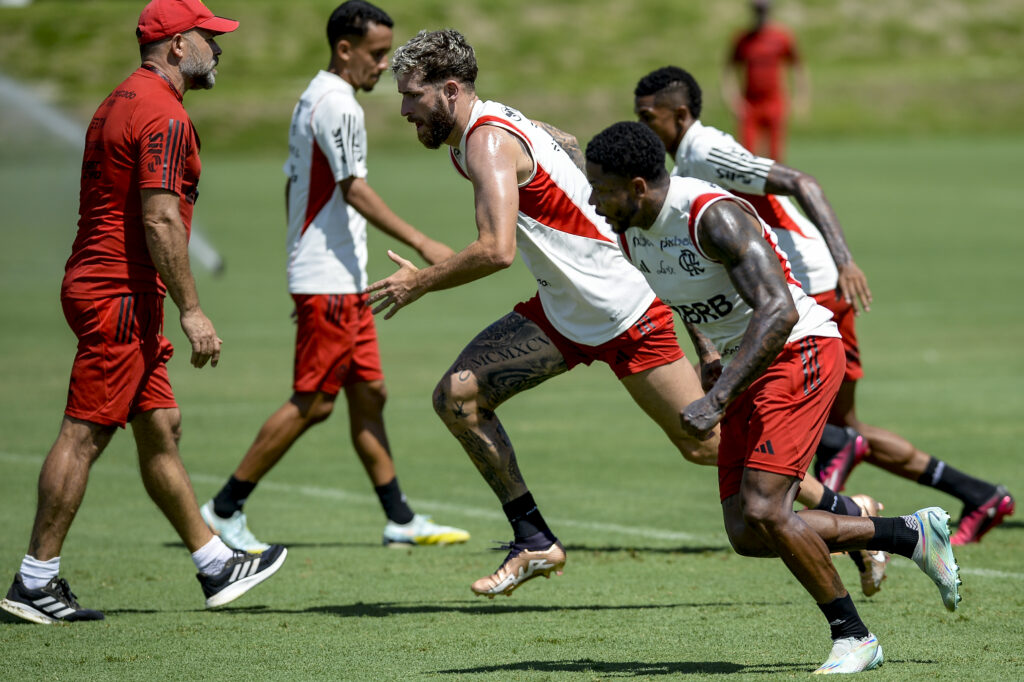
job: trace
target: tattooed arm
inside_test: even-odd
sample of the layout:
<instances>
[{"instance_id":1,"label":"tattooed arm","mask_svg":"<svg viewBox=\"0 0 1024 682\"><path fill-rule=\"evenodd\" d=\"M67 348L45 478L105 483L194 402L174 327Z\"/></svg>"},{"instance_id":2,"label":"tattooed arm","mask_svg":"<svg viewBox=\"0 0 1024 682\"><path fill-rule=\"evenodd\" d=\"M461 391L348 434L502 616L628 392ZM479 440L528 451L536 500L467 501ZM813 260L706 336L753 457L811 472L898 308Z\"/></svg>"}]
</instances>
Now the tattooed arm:
<instances>
[{"instance_id":1,"label":"tattooed arm","mask_svg":"<svg viewBox=\"0 0 1024 682\"><path fill-rule=\"evenodd\" d=\"M728 405L768 368L782 349L790 332L799 318L780 264L770 244L763 238L759 222L737 203L732 201L719 201L708 208L696 229L699 242L708 256L724 265L736 290L753 311L749 324L733 359L703 397L686 407L681 416L684 429L698 437L707 437L711 430L722 418Z\"/></svg>"},{"instance_id":2,"label":"tattooed arm","mask_svg":"<svg viewBox=\"0 0 1024 682\"><path fill-rule=\"evenodd\" d=\"M872 298L866 277L854 261L838 219L818 182L811 176L790 167L775 163L769 171L765 186L766 193L793 197L807 216L820 230L839 273L838 290L848 302L865 311L869 310Z\"/></svg>"},{"instance_id":3,"label":"tattooed arm","mask_svg":"<svg viewBox=\"0 0 1024 682\"><path fill-rule=\"evenodd\" d=\"M581 171L585 171L585 158L577 139L574 135L561 130L548 123L533 119L533 123L547 132L562 148L568 155L573 162Z\"/></svg>"}]
</instances>

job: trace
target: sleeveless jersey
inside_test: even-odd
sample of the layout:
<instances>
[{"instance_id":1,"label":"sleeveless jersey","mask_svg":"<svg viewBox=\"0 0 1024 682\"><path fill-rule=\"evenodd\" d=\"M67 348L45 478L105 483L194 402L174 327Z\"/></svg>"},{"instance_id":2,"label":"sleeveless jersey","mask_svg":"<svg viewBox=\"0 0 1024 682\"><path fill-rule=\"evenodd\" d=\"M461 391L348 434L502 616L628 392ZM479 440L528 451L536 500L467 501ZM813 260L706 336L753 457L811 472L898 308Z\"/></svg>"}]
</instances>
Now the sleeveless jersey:
<instances>
[{"instance_id":1,"label":"sleeveless jersey","mask_svg":"<svg viewBox=\"0 0 1024 682\"><path fill-rule=\"evenodd\" d=\"M577 343L596 347L620 335L648 309L655 296L641 274L629 265L616 244L614 232L589 204L590 186L584 174L550 135L516 110L499 103L477 101L473 108L469 122L458 147L449 151L457 171L469 178L464 163L468 139L483 125L492 125L507 131L524 142L533 161L533 171L529 179L520 185L517 225L517 246L524 262L538 283L539 298L549 321L564 336Z\"/></svg>"},{"instance_id":2,"label":"sleeveless jersey","mask_svg":"<svg viewBox=\"0 0 1024 682\"><path fill-rule=\"evenodd\" d=\"M647 230L631 226L620 238L620 244L627 257L644 275L660 299L679 314L683 321L694 325L713 342L725 365L733 358L748 327L753 311L736 290L724 266L703 253L696 235L696 227L707 209L715 203L724 200L734 201L754 213L749 203L712 184L693 178L673 177L665 203L653 225ZM785 274L799 317L788 338L787 343L809 336L840 337L838 330L831 318L831 313L805 294L793 277L785 255L779 248L774 233L763 221L759 221L766 241L771 245Z\"/></svg>"},{"instance_id":3,"label":"sleeveless jersey","mask_svg":"<svg viewBox=\"0 0 1024 682\"><path fill-rule=\"evenodd\" d=\"M717 184L746 200L754 207L758 214L775 232L780 246L790 261L793 274L807 293L816 294L836 289L838 272L826 243L818 228L804 216L789 197L765 194L765 184L769 171L775 162L770 159L754 156L731 136L719 130L696 121L686 132L677 151L673 175L694 177Z\"/></svg>"},{"instance_id":4,"label":"sleeveless jersey","mask_svg":"<svg viewBox=\"0 0 1024 682\"><path fill-rule=\"evenodd\" d=\"M290 181L289 188L287 243L289 292L299 294L341 294L362 292L367 285L366 266L367 259L366 219L345 201L338 183L350 177L366 178L366 134L363 110L356 100L353 87L336 74L320 71L310 83L293 110L289 136L289 157L283 169Z\"/></svg>"}]
</instances>

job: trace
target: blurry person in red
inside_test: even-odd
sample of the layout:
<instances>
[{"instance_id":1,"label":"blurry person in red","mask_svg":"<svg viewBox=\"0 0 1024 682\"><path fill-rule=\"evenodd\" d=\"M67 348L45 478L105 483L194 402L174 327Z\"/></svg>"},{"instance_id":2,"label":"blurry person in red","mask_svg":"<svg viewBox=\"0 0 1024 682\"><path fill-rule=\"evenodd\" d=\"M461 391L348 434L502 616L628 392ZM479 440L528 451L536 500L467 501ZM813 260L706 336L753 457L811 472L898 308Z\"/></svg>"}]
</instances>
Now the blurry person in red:
<instances>
[{"instance_id":1,"label":"blurry person in red","mask_svg":"<svg viewBox=\"0 0 1024 682\"><path fill-rule=\"evenodd\" d=\"M754 25L735 38L722 72L722 95L739 122L739 140L749 151L781 161L784 155L789 105L783 67L789 67L793 76L793 107L798 116L806 113L809 107L810 86L809 79L792 34L782 25L767 21L773 5L771 0L751 0L750 4L754 17ZM738 75L742 70L742 90Z\"/></svg>"}]
</instances>

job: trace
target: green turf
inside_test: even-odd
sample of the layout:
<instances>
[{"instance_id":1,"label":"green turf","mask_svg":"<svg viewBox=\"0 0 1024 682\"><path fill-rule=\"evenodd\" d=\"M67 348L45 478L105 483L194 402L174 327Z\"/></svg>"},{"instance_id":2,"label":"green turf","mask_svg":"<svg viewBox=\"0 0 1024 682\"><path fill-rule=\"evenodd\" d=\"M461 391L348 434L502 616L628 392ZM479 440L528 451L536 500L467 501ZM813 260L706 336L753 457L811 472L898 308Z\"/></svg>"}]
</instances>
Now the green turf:
<instances>
[{"instance_id":1,"label":"green turf","mask_svg":"<svg viewBox=\"0 0 1024 682\"><path fill-rule=\"evenodd\" d=\"M1017 133L1024 113L1024 4L1016 0L903 0L894 3L875 0L802 0L776 3L775 16L794 31L812 79L812 116L793 121L795 135L961 133ZM464 32L478 53L480 91L588 139L613 120L631 116L631 93L641 75L670 62L691 70L705 90L703 120L719 125L734 124L719 92L719 76L731 37L749 23L748 0L680 1L568 0L526 3L518 0L402 0L380 3L395 19L395 45L401 45L419 30L452 27ZM240 20L240 30L219 40L224 50L216 94L189 94L189 112L208 138L252 151L286 143L282 125L314 70L326 67L328 53L323 27L337 0L210 0L214 12ZM133 32L142 0L37 0L25 8L0 8L0 70L31 84L42 94L87 120L99 102L137 63ZM392 146L403 129L393 80L386 76L372 95L364 97L372 149Z\"/></svg>"},{"instance_id":2,"label":"green turf","mask_svg":"<svg viewBox=\"0 0 1024 682\"><path fill-rule=\"evenodd\" d=\"M506 600L473 599L467 584L494 568L502 556L487 550L491 539L507 540L508 530L492 494L429 407L432 385L470 336L534 291L528 273L518 265L484 282L429 295L379 326L390 399L386 414L401 481L415 508L473 532L467 546L390 551L378 546L383 519L339 417L309 432L253 496L247 509L257 536L292 546L280 575L222 611L205 613L189 557L140 486L130 433L119 434L94 468L89 491L64 549L64 573L85 606L106 611L106 622L60 627L0 624L0 658L4 679L469 679L473 680L745 679L802 678L826 657L828 632L817 610L780 562L733 555L721 527L714 472L684 463L603 367L582 368L518 397L500 410L535 496L570 552L565 576L529 584ZM979 146L957 138L896 143L869 139L794 145L792 162L817 174L843 219L851 244L875 291L875 305L859 324L867 376L859 390L862 419L890 427L953 465L1024 492L1020 338L1024 201L1017 185L1024 138L1003 138ZM216 139L207 139L198 220L227 258L225 277L198 276L201 299L226 344L218 369L190 369L172 303L166 329L180 351L170 371L185 419L182 452L201 501L217 491L264 419L289 394L292 334L284 276L280 159L218 154ZM0 254L0 570L4 581L16 570L29 536L38 468L58 426L75 341L62 320L57 297L61 269L74 233L76 161L69 166L0 164L4 246ZM944 612L935 589L907 560L895 559L881 595L861 598L851 562L836 560L866 622L884 643L887 664L870 679L1008 680L1024 678L1024 524L1013 519L979 545L960 549L965 598L958 614ZM457 247L474 238L470 187L450 169L444 155L415 148L410 136L407 155L370 154L371 183L401 213ZM954 499L862 466L850 489L871 491L895 514L938 503L959 514ZM371 277L392 271L383 249L394 244L375 234L371 242Z\"/></svg>"}]
</instances>

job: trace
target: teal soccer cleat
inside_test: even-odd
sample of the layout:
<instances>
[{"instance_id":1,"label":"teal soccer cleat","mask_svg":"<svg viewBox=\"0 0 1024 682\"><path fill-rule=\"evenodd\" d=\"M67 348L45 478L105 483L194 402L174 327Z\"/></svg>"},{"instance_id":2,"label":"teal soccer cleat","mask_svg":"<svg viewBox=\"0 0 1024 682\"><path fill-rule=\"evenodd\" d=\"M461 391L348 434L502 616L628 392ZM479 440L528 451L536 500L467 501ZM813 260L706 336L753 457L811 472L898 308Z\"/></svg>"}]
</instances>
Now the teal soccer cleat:
<instances>
[{"instance_id":1,"label":"teal soccer cleat","mask_svg":"<svg viewBox=\"0 0 1024 682\"><path fill-rule=\"evenodd\" d=\"M929 576L938 587L946 610L955 611L961 599L958 588L962 583L959 574L959 568L952 552L948 524L949 514L941 508L929 507L918 511L910 516L904 517L909 523L917 526L919 538L912 557L919 568Z\"/></svg>"}]
</instances>

